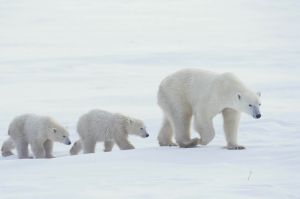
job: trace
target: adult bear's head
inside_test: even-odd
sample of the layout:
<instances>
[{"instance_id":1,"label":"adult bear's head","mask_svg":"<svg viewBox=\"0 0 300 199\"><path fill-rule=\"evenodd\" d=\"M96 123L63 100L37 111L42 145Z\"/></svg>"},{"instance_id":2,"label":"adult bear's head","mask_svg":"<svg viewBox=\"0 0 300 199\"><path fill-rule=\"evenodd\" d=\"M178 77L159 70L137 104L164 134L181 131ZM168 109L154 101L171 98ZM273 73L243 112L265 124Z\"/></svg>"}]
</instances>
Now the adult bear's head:
<instances>
[{"instance_id":1,"label":"adult bear's head","mask_svg":"<svg viewBox=\"0 0 300 199\"><path fill-rule=\"evenodd\" d=\"M249 89L242 83L238 77L231 73L222 73L217 79L217 81L216 88L219 89L219 93L218 97L222 98L222 96L225 101L227 101L229 108L232 108L236 110L236 111L240 111L248 114L252 116L253 118L258 119L262 116L261 115L260 109L261 103L260 99L261 95L258 91L258 93L253 92Z\"/></svg>"},{"instance_id":2,"label":"adult bear's head","mask_svg":"<svg viewBox=\"0 0 300 199\"><path fill-rule=\"evenodd\" d=\"M254 93L250 91L246 91L246 92L236 94L236 101L237 99L236 108L240 111L241 111L250 115L254 118L257 119L261 118L260 106L261 106L260 96L261 96L260 92L256 93Z\"/></svg>"}]
</instances>

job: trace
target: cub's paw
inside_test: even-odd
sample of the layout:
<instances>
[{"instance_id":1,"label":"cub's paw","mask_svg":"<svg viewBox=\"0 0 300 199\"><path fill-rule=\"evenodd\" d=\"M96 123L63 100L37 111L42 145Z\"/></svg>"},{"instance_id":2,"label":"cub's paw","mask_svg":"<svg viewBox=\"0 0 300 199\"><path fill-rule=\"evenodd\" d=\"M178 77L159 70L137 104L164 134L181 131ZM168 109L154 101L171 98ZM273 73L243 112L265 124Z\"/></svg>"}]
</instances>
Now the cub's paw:
<instances>
[{"instance_id":1,"label":"cub's paw","mask_svg":"<svg viewBox=\"0 0 300 199\"><path fill-rule=\"evenodd\" d=\"M55 158L55 156L51 155L46 155L47 160L48 159Z\"/></svg>"},{"instance_id":2,"label":"cub's paw","mask_svg":"<svg viewBox=\"0 0 300 199\"><path fill-rule=\"evenodd\" d=\"M2 156L5 157L9 156L14 155L11 151L5 151L7 152L2 152Z\"/></svg>"},{"instance_id":3,"label":"cub's paw","mask_svg":"<svg viewBox=\"0 0 300 199\"><path fill-rule=\"evenodd\" d=\"M127 145L129 146L122 147L119 149L124 150L132 150L136 148L132 145Z\"/></svg>"}]
</instances>

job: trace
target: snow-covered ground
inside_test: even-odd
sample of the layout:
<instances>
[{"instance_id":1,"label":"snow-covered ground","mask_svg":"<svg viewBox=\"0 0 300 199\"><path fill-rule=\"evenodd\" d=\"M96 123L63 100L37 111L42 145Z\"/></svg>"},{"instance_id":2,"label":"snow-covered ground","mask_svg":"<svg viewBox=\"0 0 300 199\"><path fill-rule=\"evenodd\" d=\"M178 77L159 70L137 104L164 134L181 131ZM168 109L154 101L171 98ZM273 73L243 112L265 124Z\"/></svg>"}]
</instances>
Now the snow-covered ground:
<instances>
[{"instance_id":1,"label":"snow-covered ground","mask_svg":"<svg viewBox=\"0 0 300 199\"><path fill-rule=\"evenodd\" d=\"M243 0L187 0L115 0L111 1L99 0L53 0L49 1L31 0L0 0L0 145L7 137L7 128L10 121L17 115L29 112L53 116L69 129L72 141L78 139L75 128L78 117L92 108L98 108L125 113L143 119L151 136L147 139L132 137L131 141L138 149L129 151L121 151L117 149L110 153L103 153L101 143L97 149L98 153L94 154L73 156L68 155L69 146L56 144L54 149L55 159L37 160L19 160L14 156L0 159L0 195L1 199L104 198L156 199L163 198L226 198L230 199L239 198L270 198L287 199L300 198L300 35L300 3L296 0L275 1ZM262 92L262 119L256 120L244 115L241 123L239 141L248 148L241 151L230 151L222 148L225 144L221 117L215 119L216 137L208 146L189 149L158 147L156 138L161 122L161 113L156 103L156 92L161 79L170 73L185 67L201 68L221 72L230 71L236 73L249 87Z\"/></svg>"}]
</instances>

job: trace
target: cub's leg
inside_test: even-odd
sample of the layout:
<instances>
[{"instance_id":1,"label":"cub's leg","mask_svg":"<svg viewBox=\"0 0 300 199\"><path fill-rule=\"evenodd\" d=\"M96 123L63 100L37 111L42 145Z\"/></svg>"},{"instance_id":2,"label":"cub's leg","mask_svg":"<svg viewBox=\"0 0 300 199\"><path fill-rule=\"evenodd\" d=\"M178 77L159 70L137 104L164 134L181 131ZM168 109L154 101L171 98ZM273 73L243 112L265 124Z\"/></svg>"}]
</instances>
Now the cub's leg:
<instances>
[{"instance_id":1,"label":"cub's leg","mask_svg":"<svg viewBox=\"0 0 300 199\"><path fill-rule=\"evenodd\" d=\"M12 151L15 147L15 145L12 139L10 138L4 142L1 148L2 156L6 157L14 154L12 152L11 149Z\"/></svg>"},{"instance_id":2,"label":"cub's leg","mask_svg":"<svg viewBox=\"0 0 300 199\"><path fill-rule=\"evenodd\" d=\"M15 140L15 145L17 150L18 156L21 159L25 159L30 158L29 155L28 147L28 143L26 141L22 140Z\"/></svg>"},{"instance_id":3,"label":"cub's leg","mask_svg":"<svg viewBox=\"0 0 300 199\"><path fill-rule=\"evenodd\" d=\"M44 145L43 144L38 142L38 141L31 143L31 148L34 155L34 157L39 159L41 158L45 158L46 156L45 157L46 153L44 147Z\"/></svg>"},{"instance_id":4,"label":"cub's leg","mask_svg":"<svg viewBox=\"0 0 300 199\"><path fill-rule=\"evenodd\" d=\"M136 148L129 142L127 137L123 136L118 136L120 137L115 138L115 141L118 146L121 150L128 150Z\"/></svg>"},{"instance_id":5,"label":"cub's leg","mask_svg":"<svg viewBox=\"0 0 300 199\"><path fill-rule=\"evenodd\" d=\"M70 150L70 155L77 155L82 149L82 144L81 140L77 140L79 141L76 141L73 145Z\"/></svg>"},{"instance_id":6,"label":"cub's leg","mask_svg":"<svg viewBox=\"0 0 300 199\"><path fill-rule=\"evenodd\" d=\"M48 158L54 158L53 154L52 156L53 148L53 141L49 140L46 140L43 145L44 145L45 153L45 157Z\"/></svg>"},{"instance_id":7,"label":"cub's leg","mask_svg":"<svg viewBox=\"0 0 300 199\"><path fill-rule=\"evenodd\" d=\"M104 148L105 146L104 151L105 152L110 152L112 149L114 145L114 142L110 140L108 140L104 142Z\"/></svg>"}]
</instances>

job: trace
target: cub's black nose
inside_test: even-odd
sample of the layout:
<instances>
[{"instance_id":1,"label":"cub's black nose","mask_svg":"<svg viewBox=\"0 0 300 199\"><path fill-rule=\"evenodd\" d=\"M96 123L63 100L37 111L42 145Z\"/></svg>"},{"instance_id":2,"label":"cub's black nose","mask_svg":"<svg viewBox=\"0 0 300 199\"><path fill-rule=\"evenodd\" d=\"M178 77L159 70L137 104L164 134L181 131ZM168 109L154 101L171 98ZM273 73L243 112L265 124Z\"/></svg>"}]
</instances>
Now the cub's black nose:
<instances>
[{"instance_id":1,"label":"cub's black nose","mask_svg":"<svg viewBox=\"0 0 300 199\"><path fill-rule=\"evenodd\" d=\"M145 137L149 137L149 133L148 135L147 133Z\"/></svg>"},{"instance_id":2,"label":"cub's black nose","mask_svg":"<svg viewBox=\"0 0 300 199\"><path fill-rule=\"evenodd\" d=\"M256 117L257 119L261 118L261 114L257 114Z\"/></svg>"}]
</instances>

